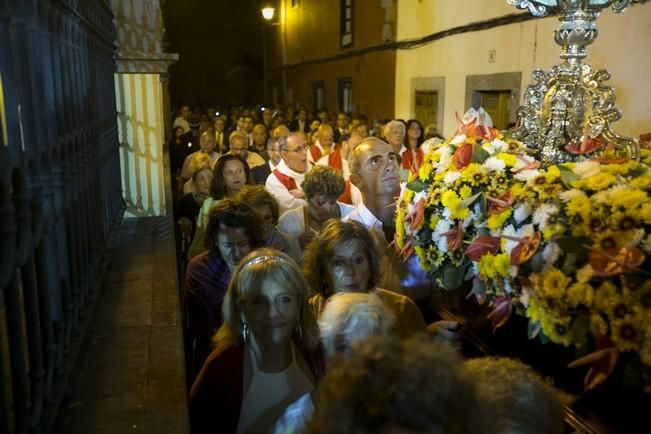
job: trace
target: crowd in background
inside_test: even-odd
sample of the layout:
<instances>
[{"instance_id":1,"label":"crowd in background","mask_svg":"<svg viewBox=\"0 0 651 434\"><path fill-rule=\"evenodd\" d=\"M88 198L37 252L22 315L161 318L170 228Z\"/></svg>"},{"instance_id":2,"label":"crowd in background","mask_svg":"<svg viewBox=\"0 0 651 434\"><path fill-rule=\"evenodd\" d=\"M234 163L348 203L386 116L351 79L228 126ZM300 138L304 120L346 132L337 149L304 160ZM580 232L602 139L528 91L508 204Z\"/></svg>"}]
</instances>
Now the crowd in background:
<instances>
[{"instance_id":1,"label":"crowd in background","mask_svg":"<svg viewBox=\"0 0 651 434\"><path fill-rule=\"evenodd\" d=\"M192 432L283 433L401 432L470 433L563 433L563 398L528 367L515 360L484 358L464 362L455 323L441 321L432 307L438 290L419 265L416 255L404 259L394 247L396 197L409 172L418 171L427 149L443 142L434 125L423 127L418 120L369 120L363 115L331 114L325 109L313 114L302 108L271 109L259 107L209 108L203 111L182 106L174 119L174 135L169 145L183 282L182 297L185 321Z\"/></svg>"}]
</instances>

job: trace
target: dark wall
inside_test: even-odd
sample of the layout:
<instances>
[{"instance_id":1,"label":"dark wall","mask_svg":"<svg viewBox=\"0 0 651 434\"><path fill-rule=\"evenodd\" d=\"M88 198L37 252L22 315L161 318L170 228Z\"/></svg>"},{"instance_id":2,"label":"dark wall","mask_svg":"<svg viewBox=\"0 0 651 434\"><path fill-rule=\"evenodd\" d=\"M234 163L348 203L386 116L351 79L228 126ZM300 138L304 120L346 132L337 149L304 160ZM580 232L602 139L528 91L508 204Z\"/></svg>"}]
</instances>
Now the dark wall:
<instances>
[{"instance_id":1,"label":"dark wall","mask_svg":"<svg viewBox=\"0 0 651 434\"><path fill-rule=\"evenodd\" d=\"M166 38L169 44L166 51L180 54L180 62L170 67L170 88L172 105L176 106L182 101L191 105L236 104L253 104L263 101L263 82L262 21L259 2L255 0L168 0L162 3L166 32Z\"/></svg>"}]
</instances>

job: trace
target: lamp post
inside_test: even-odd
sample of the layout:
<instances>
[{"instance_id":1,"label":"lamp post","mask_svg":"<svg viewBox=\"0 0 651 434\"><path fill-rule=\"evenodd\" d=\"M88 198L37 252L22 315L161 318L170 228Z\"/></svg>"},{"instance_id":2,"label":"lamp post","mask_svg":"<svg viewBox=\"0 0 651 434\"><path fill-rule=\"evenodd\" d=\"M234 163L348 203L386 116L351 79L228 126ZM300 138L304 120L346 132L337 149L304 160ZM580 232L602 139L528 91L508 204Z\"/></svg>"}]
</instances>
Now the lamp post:
<instances>
[{"instance_id":1,"label":"lamp post","mask_svg":"<svg viewBox=\"0 0 651 434\"><path fill-rule=\"evenodd\" d=\"M268 90L267 67L267 58L266 35L266 23L263 23L263 27L262 31L263 37L263 77L264 99L264 103L267 104L268 102ZM261 11L263 17L266 22L271 22L273 19L275 11L275 8L268 6L269 7L264 7Z\"/></svg>"}]
</instances>

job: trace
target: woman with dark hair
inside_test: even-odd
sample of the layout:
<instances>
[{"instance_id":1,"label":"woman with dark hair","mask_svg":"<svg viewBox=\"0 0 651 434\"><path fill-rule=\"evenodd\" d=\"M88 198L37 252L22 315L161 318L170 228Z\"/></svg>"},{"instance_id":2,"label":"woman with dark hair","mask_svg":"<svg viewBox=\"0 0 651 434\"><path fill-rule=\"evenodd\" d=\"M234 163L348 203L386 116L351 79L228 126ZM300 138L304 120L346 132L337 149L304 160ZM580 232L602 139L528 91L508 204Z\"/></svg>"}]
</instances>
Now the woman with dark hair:
<instances>
[{"instance_id":1,"label":"woman with dark hair","mask_svg":"<svg viewBox=\"0 0 651 434\"><path fill-rule=\"evenodd\" d=\"M419 331L426 331L425 323L416 305L407 297L376 286L379 278L379 259L375 249L372 236L361 223L354 221L344 222L330 219L305 250L303 260L303 271L311 289L317 293L310 299L316 318L320 317L328 299L333 294L343 292L376 293L396 316L396 331L403 336Z\"/></svg>"},{"instance_id":2,"label":"woman with dark hair","mask_svg":"<svg viewBox=\"0 0 651 434\"><path fill-rule=\"evenodd\" d=\"M219 201L228 198L234 198L243 186L247 184L253 184L252 178L249 167L244 159L237 155L231 154L227 154L220 157L214 167L210 193L210 197L205 200L197 217L196 226L196 232L189 251L188 257L191 258L199 254L203 249L203 243L204 235L208 221L208 217L211 207Z\"/></svg>"},{"instance_id":3,"label":"woman with dark hair","mask_svg":"<svg viewBox=\"0 0 651 434\"><path fill-rule=\"evenodd\" d=\"M223 322L215 337L216 347L206 361L190 391L190 414L193 433L267 433L287 406L301 396L313 390L324 371L323 353L319 344L317 325L308 303L309 290L300 269L294 261L286 255L273 249L263 248L252 252L243 258L233 274L222 306Z\"/></svg>"},{"instance_id":4,"label":"woman with dark hair","mask_svg":"<svg viewBox=\"0 0 651 434\"><path fill-rule=\"evenodd\" d=\"M289 256L296 261L300 261L300 248L297 242L279 231L276 226L279 218L279 205L277 200L261 185L256 185L250 186L246 185L237 195L236 200L240 201L250 206L258 215L263 224L261 231L265 246L281 251Z\"/></svg>"},{"instance_id":5,"label":"woman with dark hair","mask_svg":"<svg viewBox=\"0 0 651 434\"><path fill-rule=\"evenodd\" d=\"M229 199L224 199L211 208L205 235L205 247L207 251L193 258L188 265L184 288L188 312L189 332L194 345L192 372L197 372L210 352L210 341L222 322L221 306L231 274L243 256L263 244L259 229L261 223L257 215L249 206Z\"/></svg>"},{"instance_id":6,"label":"woman with dark hair","mask_svg":"<svg viewBox=\"0 0 651 434\"><path fill-rule=\"evenodd\" d=\"M414 118L407 121L405 147L404 152L402 152L402 159L401 168L411 170L416 172L422 163L423 162L424 154L420 148L424 140L423 128L420 122Z\"/></svg>"},{"instance_id":7,"label":"woman with dark hair","mask_svg":"<svg viewBox=\"0 0 651 434\"><path fill-rule=\"evenodd\" d=\"M202 167L195 171L191 179L195 190L184 195L179 202L175 214L175 218L183 234L187 236L189 240L193 239L195 231L195 223L200 210L204 202L209 196L211 183L213 176L213 171L208 167Z\"/></svg>"}]
</instances>

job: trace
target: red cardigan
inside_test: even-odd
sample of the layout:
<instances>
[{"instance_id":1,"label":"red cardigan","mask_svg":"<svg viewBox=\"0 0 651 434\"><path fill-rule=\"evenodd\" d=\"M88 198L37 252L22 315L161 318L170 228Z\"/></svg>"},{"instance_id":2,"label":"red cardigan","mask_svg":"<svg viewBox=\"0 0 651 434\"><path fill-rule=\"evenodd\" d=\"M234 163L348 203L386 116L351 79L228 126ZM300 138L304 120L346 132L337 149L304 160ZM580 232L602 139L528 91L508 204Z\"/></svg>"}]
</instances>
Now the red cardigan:
<instances>
[{"instance_id":1,"label":"red cardigan","mask_svg":"<svg viewBox=\"0 0 651 434\"><path fill-rule=\"evenodd\" d=\"M236 433L243 397L244 345L240 344L236 346L221 346L217 348L210 354L193 385L190 392L190 415L193 434L210 433ZM325 367L322 348L320 344L316 349L308 350L300 342L295 342L296 347L302 354L316 381L320 380L324 374Z\"/></svg>"}]
</instances>

